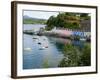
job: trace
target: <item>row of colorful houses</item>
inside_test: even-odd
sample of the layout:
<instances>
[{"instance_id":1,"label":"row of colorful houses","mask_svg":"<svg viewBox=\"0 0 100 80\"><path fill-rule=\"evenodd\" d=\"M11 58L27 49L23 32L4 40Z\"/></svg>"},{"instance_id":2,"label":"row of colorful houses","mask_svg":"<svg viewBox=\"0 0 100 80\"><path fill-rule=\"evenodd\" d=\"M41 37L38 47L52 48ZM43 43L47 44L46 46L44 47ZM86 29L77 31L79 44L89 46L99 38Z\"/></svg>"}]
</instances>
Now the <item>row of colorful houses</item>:
<instances>
[{"instance_id":1,"label":"row of colorful houses","mask_svg":"<svg viewBox=\"0 0 100 80\"><path fill-rule=\"evenodd\" d=\"M79 31L66 30L57 29L53 29L52 32L55 33L66 36L77 36L90 38L91 34L91 32Z\"/></svg>"},{"instance_id":2,"label":"row of colorful houses","mask_svg":"<svg viewBox=\"0 0 100 80\"><path fill-rule=\"evenodd\" d=\"M74 31L73 30L72 35L83 37L90 37L91 35L91 33L89 32L81 32L77 31L79 32Z\"/></svg>"}]
</instances>

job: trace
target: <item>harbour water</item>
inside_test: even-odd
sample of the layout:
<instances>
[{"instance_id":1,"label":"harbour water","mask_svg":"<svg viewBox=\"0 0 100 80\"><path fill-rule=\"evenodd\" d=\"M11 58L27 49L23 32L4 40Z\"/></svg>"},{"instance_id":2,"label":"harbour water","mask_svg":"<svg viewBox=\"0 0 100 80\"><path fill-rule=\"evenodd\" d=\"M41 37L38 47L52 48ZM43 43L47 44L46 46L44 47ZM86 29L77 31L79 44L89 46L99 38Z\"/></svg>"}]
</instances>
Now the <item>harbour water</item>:
<instances>
[{"instance_id":1,"label":"harbour water","mask_svg":"<svg viewBox=\"0 0 100 80\"><path fill-rule=\"evenodd\" d=\"M44 36L33 35L23 34L23 69L29 69L44 68L53 68L58 67L58 66L64 57L63 50L63 46L66 44L73 44L77 49L77 45L79 48L83 48L84 44L86 44L86 42L77 41L73 41L68 39L59 38ZM23 30L27 30L34 29L36 31L40 29L41 27L45 27L45 25L37 24L33 25L35 24L24 24L23 29Z\"/></svg>"}]
</instances>

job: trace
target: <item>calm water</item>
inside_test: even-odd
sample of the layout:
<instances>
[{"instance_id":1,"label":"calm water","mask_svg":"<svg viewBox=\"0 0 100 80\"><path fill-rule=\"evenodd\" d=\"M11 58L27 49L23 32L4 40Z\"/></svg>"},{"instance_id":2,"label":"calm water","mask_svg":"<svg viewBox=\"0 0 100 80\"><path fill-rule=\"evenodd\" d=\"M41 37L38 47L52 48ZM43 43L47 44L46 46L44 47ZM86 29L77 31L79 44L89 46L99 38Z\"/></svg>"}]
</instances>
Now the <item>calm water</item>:
<instances>
[{"instance_id":1,"label":"calm water","mask_svg":"<svg viewBox=\"0 0 100 80\"><path fill-rule=\"evenodd\" d=\"M74 46L79 46L81 48L83 47L84 43L79 41L72 41L65 39L60 38L56 38L44 36L31 35L23 34L23 42L24 40L23 45L23 69L30 69L39 68L43 68L47 65L51 68L57 67L60 62L64 57L62 49L63 45L68 43L71 44L76 45ZM25 30L35 29L35 31L39 30L39 28L43 27L46 25L41 25L37 24L33 25L27 24L27 25L25 24L23 28Z\"/></svg>"}]
</instances>

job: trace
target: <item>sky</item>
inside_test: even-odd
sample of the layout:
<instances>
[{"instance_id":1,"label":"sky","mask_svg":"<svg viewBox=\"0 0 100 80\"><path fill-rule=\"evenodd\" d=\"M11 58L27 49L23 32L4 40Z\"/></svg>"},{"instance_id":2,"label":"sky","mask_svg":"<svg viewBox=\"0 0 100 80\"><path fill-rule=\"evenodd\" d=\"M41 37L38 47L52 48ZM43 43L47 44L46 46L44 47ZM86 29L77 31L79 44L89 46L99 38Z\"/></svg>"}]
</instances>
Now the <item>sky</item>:
<instances>
[{"instance_id":1,"label":"sky","mask_svg":"<svg viewBox=\"0 0 100 80\"><path fill-rule=\"evenodd\" d=\"M58 12L53 12L41 11L34 11L28 10L24 10L23 13L24 17L26 15L30 17L35 18L45 19L49 19L50 16L56 16L60 13Z\"/></svg>"}]
</instances>

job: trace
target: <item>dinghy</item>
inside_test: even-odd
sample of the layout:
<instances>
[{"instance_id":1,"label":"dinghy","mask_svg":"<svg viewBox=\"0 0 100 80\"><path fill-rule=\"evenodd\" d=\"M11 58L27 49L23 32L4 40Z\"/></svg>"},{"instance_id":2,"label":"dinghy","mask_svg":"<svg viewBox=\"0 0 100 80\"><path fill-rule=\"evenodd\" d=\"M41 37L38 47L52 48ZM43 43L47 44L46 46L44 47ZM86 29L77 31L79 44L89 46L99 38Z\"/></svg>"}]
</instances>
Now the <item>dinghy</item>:
<instances>
[{"instance_id":1,"label":"dinghy","mask_svg":"<svg viewBox=\"0 0 100 80\"><path fill-rule=\"evenodd\" d=\"M39 50L44 50L45 48L46 47L43 47L39 48Z\"/></svg>"},{"instance_id":2,"label":"dinghy","mask_svg":"<svg viewBox=\"0 0 100 80\"><path fill-rule=\"evenodd\" d=\"M24 48L25 51L32 51L32 49L30 48Z\"/></svg>"}]
</instances>

